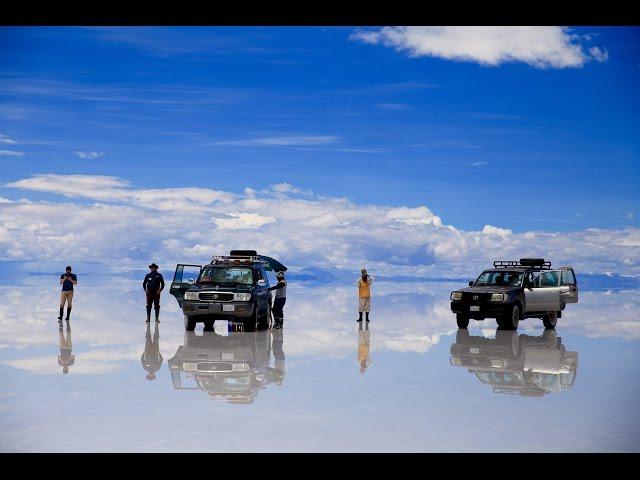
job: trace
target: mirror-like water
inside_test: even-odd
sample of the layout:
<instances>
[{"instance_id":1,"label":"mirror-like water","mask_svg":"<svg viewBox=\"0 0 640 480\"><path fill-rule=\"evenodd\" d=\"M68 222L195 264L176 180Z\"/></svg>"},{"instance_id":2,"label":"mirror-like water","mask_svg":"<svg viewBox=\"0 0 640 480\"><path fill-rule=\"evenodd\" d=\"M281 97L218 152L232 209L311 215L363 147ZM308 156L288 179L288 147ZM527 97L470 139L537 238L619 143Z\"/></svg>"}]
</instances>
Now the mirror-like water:
<instances>
[{"instance_id":1,"label":"mirror-like water","mask_svg":"<svg viewBox=\"0 0 640 480\"><path fill-rule=\"evenodd\" d=\"M357 297L354 284L315 286L290 283L283 330L248 333L229 332L227 322L216 323L214 332L185 333L180 312L173 298L163 293L160 325L145 324L144 296L138 281L85 279L76 291L71 322L59 328L57 317L58 292L55 279L36 277L0 287L0 451L563 451L639 451L640 441L640 414L634 404L640 390L640 327L638 291L581 291L580 303L567 308L555 331L544 331L540 320L522 321L517 333L497 331L494 320L472 323L468 332L458 331L449 308L448 292L461 285L438 283L377 282L375 289L369 328L356 324Z\"/></svg>"}]
</instances>

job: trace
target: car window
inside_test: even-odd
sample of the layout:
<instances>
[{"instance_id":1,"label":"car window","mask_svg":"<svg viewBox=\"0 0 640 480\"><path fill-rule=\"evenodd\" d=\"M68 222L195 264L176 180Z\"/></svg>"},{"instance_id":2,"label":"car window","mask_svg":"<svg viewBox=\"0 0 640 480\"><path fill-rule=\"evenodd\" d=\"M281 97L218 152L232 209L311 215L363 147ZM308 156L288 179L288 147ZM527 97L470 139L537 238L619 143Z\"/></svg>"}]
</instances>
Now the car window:
<instances>
[{"instance_id":1,"label":"car window","mask_svg":"<svg viewBox=\"0 0 640 480\"><path fill-rule=\"evenodd\" d=\"M575 277L573 271L569 269L562 271L561 282L562 285L575 285Z\"/></svg>"},{"instance_id":2,"label":"car window","mask_svg":"<svg viewBox=\"0 0 640 480\"><path fill-rule=\"evenodd\" d=\"M234 267L212 266L210 267L206 267L200 278L200 283L233 283L250 285L253 284L253 273L251 268L247 267Z\"/></svg>"},{"instance_id":3,"label":"car window","mask_svg":"<svg viewBox=\"0 0 640 480\"><path fill-rule=\"evenodd\" d=\"M475 282L475 286L482 286L486 285L495 286L520 286L523 276L523 272L498 270L499 271L491 271L483 272Z\"/></svg>"},{"instance_id":4,"label":"car window","mask_svg":"<svg viewBox=\"0 0 640 480\"><path fill-rule=\"evenodd\" d=\"M536 286L543 287L541 288L548 287L554 287L558 285L558 271L549 271L541 274L537 279L538 283Z\"/></svg>"}]
</instances>

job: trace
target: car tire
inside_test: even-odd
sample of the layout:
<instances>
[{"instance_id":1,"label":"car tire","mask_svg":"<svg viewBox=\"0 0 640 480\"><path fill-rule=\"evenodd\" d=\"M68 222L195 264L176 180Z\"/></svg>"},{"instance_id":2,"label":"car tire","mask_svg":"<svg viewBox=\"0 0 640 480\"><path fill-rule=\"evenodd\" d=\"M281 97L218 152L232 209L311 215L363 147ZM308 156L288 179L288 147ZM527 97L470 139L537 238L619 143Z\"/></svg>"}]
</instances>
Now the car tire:
<instances>
[{"instance_id":1,"label":"car tire","mask_svg":"<svg viewBox=\"0 0 640 480\"><path fill-rule=\"evenodd\" d=\"M254 311L250 318L243 320L244 326L244 332L254 332L257 330L259 323L259 311L258 304L257 301L254 305Z\"/></svg>"},{"instance_id":2,"label":"car tire","mask_svg":"<svg viewBox=\"0 0 640 480\"><path fill-rule=\"evenodd\" d=\"M470 318L460 313L456 314L456 319L458 328L467 329L469 324L469 319Z\"/></svg>"},{"instance_id":3,"label":"car tire","mask_svg":"<svg viewBox=\"0 0 640 480\"><path fill-rule=\"evenodd\" d=\"M517 330L519 324L520 316L520 308L519 304L515 303L511 305L507 313L503 316L497 320L498 325L500 329L507 330Z\"/></svg>"},{"instance_id":4,"label":"car tire","mask_svg":"<svg viewBox=\"0 0 640 480\"><path fill-rule=\"evenodd\" d=\"M547 314L542 317L543 323L545 328L548 329L554 329L557 323L557 312L548 312Z\"/></svg>"},{"instance_id":5,"label":"car tire","mask_svg":"<svg viewBox=\"0 0 640 480\"><path fill-rule=\"evenodd\" d=\"M188 315L184 315L184 322L185 330L188 331L194 331L196 326L196 320L192 318L192 317Z\"/></svg>"},{"instance_id":6,"label":"car tire","mask_svg":"<svg viewBox=\"0 0 640 480\"><path fill-rule=\"evenodd\" d=\"M271 306L269 302L267 302L267 305L265 309L265 313L264 318L260 326L260 330L265 330L269 328L270 324L271 314Z\"/></svg>"}]
</instances>

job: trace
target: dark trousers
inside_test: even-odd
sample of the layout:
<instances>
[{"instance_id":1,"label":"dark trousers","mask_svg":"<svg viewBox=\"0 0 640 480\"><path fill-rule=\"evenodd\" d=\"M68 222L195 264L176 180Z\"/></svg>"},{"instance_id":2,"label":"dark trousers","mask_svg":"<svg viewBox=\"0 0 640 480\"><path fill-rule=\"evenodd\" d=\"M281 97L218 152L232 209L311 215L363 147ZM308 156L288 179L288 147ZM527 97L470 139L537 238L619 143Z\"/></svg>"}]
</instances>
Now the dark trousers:
<instances>
[{"instance_id":1,"label":"dark trousers","mask_svg":"<svg viewBox=\"0 0 640 480\"><path fill-rule=\"evenodd\" d=\"M151 312L152 305L153 305L157 313L158 310L159 312L160 306L160 293L158 292L153 291L149 291L147 292L146 293L146 299L147 303L146 308L147 308L147 312Z\"/></svg>"},{"instance_id":2,"label":"dark trousers","mask_svg":"<svg viewBox=\"0 0 640 480\"><path fill-rule=\"evenodd\" d=\"M283 321L283 315L284 317L283 308L286 302L286 298L284 297L276 297L274 301L273 308L272 308L274 319L277 321Z\"/></svg>"}]
</instances>

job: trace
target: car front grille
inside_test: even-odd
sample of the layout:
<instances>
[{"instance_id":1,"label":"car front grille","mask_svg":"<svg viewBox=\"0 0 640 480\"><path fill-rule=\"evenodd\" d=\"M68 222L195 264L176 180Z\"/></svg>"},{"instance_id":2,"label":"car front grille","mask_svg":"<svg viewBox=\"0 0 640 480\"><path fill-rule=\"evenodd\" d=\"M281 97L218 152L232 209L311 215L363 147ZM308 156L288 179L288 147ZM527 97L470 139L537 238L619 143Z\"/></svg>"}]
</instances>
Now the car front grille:
<instances>
[{"instance_id":1,"label":"car front grille","mask_svg":"<svg viewBox=\"0 0 640 480\"><path fill-rule=\"evenodd\" d=\"M491 297L491 293L481 293L463 292L462 297L462 301L469 303L483 303L489 301Z\"/></svg>"},{"instance_id":2,"label":"car front grille","mask_svg":"<svg viewBox=\"0 0 640 480\"><path fill-rule=\"evenodd\" d=\"M227 302L233 300L234 294L225 292L199 292L199 299L202 301L214 301Z\"/></svg>"}]
</instances>

